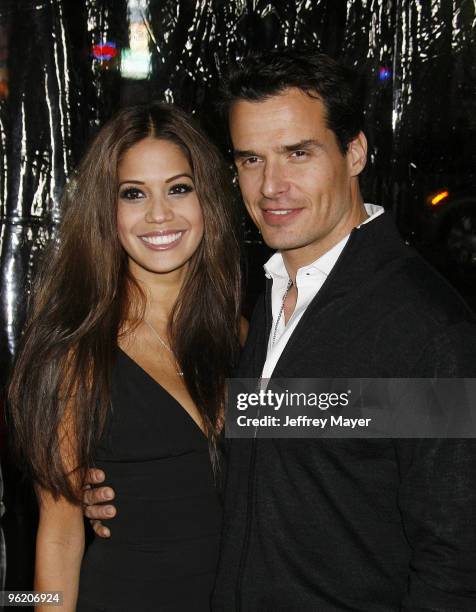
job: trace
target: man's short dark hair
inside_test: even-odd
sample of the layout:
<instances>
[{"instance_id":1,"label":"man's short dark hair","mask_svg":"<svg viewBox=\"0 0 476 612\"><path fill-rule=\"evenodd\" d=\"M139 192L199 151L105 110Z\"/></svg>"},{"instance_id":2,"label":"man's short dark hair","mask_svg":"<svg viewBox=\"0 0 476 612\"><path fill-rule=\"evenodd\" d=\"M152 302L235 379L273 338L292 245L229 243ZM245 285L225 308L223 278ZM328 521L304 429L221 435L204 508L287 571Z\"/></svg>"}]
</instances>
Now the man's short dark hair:
<instances>
[{"instance_id":1,"label":"man's short dark hair","mask_svg":"<svg viewBox=\"0 0 476 612\"><path fill-rule=\"evenodd\" d=\"M363 111L357 76L355 72L345 67L326 55L311 49L280 49L262 52L252 52L232 66L221 87L222 110L227 113L233 103L239 100L260 101L279 94L289 88L299 88L312 97L318 97L323 103L326 109L328 128L334 132L342 153L346 152L349 144L363 128Z\"/></svg>"}]
</instances>

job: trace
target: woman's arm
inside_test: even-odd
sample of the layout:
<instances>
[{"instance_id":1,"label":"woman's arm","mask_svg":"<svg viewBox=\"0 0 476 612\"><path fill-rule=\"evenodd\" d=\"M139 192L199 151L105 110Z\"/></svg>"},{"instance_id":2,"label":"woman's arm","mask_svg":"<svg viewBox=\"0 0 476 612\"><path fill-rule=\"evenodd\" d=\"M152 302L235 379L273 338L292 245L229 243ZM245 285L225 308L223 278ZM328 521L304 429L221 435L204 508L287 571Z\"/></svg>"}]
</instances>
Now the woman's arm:
<instances>
[{"instance_id":1,"label":"woman's arm","mask_svg":"<svg viewBox=\"0 0 476 612\"><path fill-rule=\"evenodd\" d=\"M77 450L74 419L71 410L67 409L62 421L58 434L62 461L74 489L77 493L78 503L73 503L61 495L57 500L53 497L52 493L41 488L37 489L40 513L36 544L35 579L35 591L59 591L63 593L62 612L75 612L78 594L80 570L85 544L84 522L80 496L82 485L82 473L77 468ZM40 612L50 612L50 607L40 606L34 609Z\"/></svg>"},{"instance_id":2,"label":"woman's arm","mask_svg":"<svg viewBox=\"0 0 476 612\"><path fill-rule=\"evenodd\" d=\"M35 583L35 591L59 591L63 593L63 603L62 612L74 612L76 609L81 561L83 556L85 541L83 515L81 506L74 504L61 497L56 501L49 492L41 490L38 495L40 504L40 516L36 544ZM38 612L50 612L50 606L40 606L35 608Z\"/></svg>"}]
</instances>

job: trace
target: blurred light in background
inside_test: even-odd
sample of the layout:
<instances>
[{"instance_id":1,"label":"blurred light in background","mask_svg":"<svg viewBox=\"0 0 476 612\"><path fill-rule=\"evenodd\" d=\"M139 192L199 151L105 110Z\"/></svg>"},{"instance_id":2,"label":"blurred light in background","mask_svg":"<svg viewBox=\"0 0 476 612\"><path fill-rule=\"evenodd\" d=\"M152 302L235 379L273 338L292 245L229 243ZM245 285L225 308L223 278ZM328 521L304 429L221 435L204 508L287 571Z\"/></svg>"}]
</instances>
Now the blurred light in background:
<instances>
[{"instance_id":1,"label":"blurred light in background","mask_svg":"<svg viewBox=\"0 0 476 612\"><path fill-rule=\"evenodd\" d=\"M118 53L115 42L107 42L94 45L92 49L92 53L94 58L100 61L108 61L116 57Z\"/></svg>"},{"instance_id":2,"label":"blurred light in background","mask_svg":"<svg viewBox=\"0 0 476 612\"><path fill-rule=\"evenodd\" d=\"M142 53L149 52L149 33L146 24L143 22L134 22L130 24L129 45L132 52Z\"/></svg>"},{"instance_id":3,"label":"blurred light in background","mask_svg":"<svg viewBox=\"0 0 476 612\"><path fill-rule=\"evenodd\" d=\"M431 206L436 206L441 204L445 202L444 201L449 195L449 191L445 190L440 192L431 197L430 202Z\"/></svg>"},{"instance_id":4,"label":"blurred light in background","mask_svg":"<svg viewBox=\"0 0 476 612\"><path fill-rule=\"evenodd\" d=\"M390 68L383 66L382 65L379 69L378 73L378 77L380 81L386 81L390 79L392 75L392 72Z\"/></svg>"},{"instance_id":5,"label":"blurred light in background","mask_svg":"<svg viewBox=\"0 0 476 612\"><path fill-rule=\"evenodd\" d=\"M0 25L0 100L7 98L9 93L8 78L7 62L8 58L8 33L6 27Z\"/></svg>"},{"instance_id":6,"label":"blurred light in background","mask_svg":"<svg viewBox=\"0 0 476 612\"><path fill-rule=\"evenodd\" d=\"M147 0L128 0L128 8L130 24L129 29L129 47L121 50L121 77L131 79L146 79L150 76L152 68L150 46L150 34L147 25L147 18L146 13L148 5Z\"/></svg>"},{"instance_id":7,"label":"blurred light in background","mask_svg":"<svg viewBox=\"0 0 476 612\"><path fill-rule=\"evenodd\" d=\"M147 79L151 72L151 61L150 52L137 52L129 48L127 49L123 49L121 53L121 75L123 78L134 79Z\"/></svg>"}]
</instances>

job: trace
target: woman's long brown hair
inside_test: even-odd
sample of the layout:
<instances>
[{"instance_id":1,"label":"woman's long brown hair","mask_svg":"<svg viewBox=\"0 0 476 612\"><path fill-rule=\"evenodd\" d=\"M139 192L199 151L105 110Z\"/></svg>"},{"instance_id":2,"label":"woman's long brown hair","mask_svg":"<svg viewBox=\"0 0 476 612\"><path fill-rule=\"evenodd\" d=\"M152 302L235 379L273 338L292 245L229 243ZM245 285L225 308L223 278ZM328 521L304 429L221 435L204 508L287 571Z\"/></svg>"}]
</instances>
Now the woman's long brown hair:
<instances>
[{"instance_id":1,"label":"woman's long brown hair","mask_svg":"<svg viewBox=\"0 0 476 612\"><path fill-rule=\"evenodd\" d=\"M94 140L65 192L63 217L57 239L46 255L44 265L34 287L30 317L21 342L9 389L9 403L15 443L30 479L56 496L61 495L72 501L79 501L61 453L60 443L65 421L73 432L79 483L84 479L85 470L93 464L94 454L110 408L111 373L119 334L127 318L145 308L145 297L128 272L127 258L118 240L116 216L118 186L117 173L118 163L129 148L148 136L168 140L182 148L190 163L204 219L204 237L192 258L169 324L170 338L188 390L200 413L208 435L212 459L215 451L226 378L237 358L240 290L239 251L234 225L235 213L226 168L216 149L186 115L176 108L160 103L125 108L105 125Z\"/></svg>"}]
</instances>

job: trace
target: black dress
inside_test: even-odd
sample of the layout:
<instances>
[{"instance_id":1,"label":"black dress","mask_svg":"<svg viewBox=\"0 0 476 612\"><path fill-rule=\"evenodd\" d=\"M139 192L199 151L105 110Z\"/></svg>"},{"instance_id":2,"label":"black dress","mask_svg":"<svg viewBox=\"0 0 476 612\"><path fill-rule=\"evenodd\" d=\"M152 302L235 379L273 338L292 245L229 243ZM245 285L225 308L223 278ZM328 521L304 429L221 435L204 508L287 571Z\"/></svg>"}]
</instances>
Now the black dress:
<instances>
[{"instance_id":1,"label":"black dress","mask_svg":"<svg viewBox=\"0 0 476 612\"><path fill-rule=\"evenodd\" d=\"M114 612L208 612L210 608L210 595L214 582L217 561L222 509L210 462L206 437L182 406L135 362L119 349L113 373L112 390L112 411L98 451L96 465L105 471L107 484L115 490L116 517L106 522L111 529L111 537L107 539L95 537L87 550L82 564L77 612L109 611Z\"/></svg>"}]
</instances>

